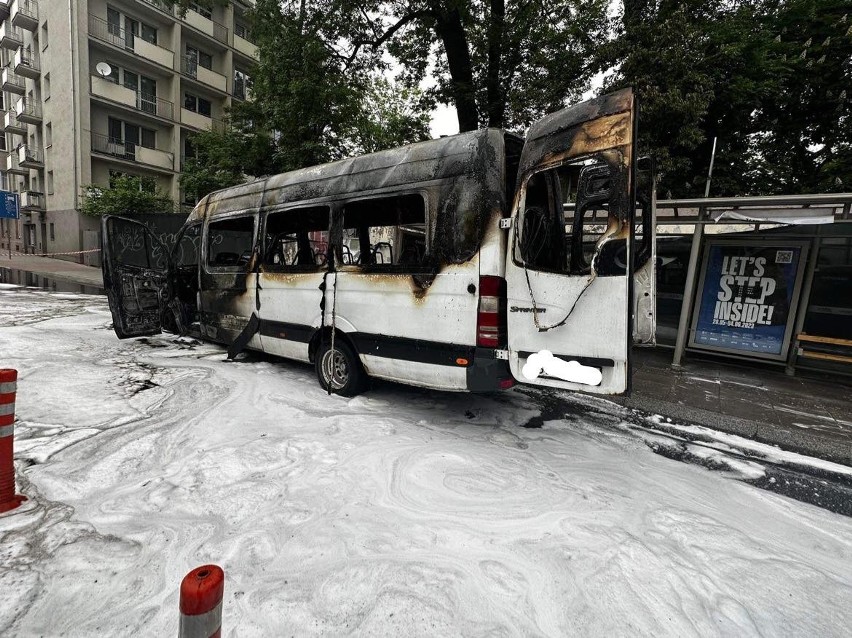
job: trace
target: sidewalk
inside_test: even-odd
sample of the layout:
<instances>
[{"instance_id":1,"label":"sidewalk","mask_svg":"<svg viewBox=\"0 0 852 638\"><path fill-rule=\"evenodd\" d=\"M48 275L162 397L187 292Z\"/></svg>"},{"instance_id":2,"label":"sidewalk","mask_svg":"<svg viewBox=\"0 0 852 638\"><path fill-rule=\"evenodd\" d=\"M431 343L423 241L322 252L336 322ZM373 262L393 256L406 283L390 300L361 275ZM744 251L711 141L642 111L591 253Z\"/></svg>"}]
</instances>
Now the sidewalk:
<instances>
[{"instance_id":1,"label":"sidewalk","mask_svg":"<svg viewBox=\"0 0 852 638\"><path fill-rule=\"evenodd\" d=\"M18 253L13 253L10 260L7 252L0 252L0 268L6 268L14 270L20 270L34 273L58 280L94 287L103 288L103 281L101 269L65 260Z\"/></svg>"},{"instance_id":2,"label":"sidewalk","mask_svg":"<svg viewBox=\"0 0 852 638\"><path fill-rule=\"evenodd\" d=\"M814 375L801 372L795 377L786 376L782 370L749 363L721 362L689 354L680 370L671 367L672 350L660 348L652 349L635 348L633 390L631 397L612 397L620 404L646 412L739 435L812 456L852 465L852 379ZM71 262L29 255L13 254L12 260L0 253L0 267L30 271L52 278L88 286L103 287L101 270Z\"/></svg>"},{"instance_id":3,"label":"sidewalk","mask_svg":"<svg viewBox=\"0 0 852 638\"><path fill-rule=\"evenodd\" d=\"M614 399L625 406L746 437L794 451L852 466L852 379L800 372L794 377L787 376L783 370L751 363L723 362L688 354L680 370L671 367L672 350L659 348L649 349L635 348L634 353L633 392L631 396Z\"/></svg>"}]
</instances>

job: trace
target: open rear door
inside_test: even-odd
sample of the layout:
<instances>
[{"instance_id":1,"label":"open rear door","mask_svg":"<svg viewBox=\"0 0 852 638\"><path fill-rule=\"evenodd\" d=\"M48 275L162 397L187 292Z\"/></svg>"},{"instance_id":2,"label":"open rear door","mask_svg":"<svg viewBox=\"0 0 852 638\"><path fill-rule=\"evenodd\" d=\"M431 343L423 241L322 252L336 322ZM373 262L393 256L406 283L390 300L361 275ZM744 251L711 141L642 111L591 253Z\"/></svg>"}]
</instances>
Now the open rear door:
<instances>
[{"instance_id":1,"label":"open rear door","mask_svg":"<svg viewBox=\"0 0 852 638\"><path fill-rule=\"evenodd\" d=\"M629 350L632 339L633 280L632 275L634 211L635 207L634 158L635 115L633 90L627 89L556 112L532 124L523 149L512 213L512 225L506 264L509 360L514 378L525 383L604 394L627 392L629 381Z\"/></svg>"},{"instance_id":2,"label":"open rear door","mask_svg":"<svg viewBox=\"0 0 852 638\"><path fill-rule=\"evenodd\" d=\"M105 289L107 293L115 332L120 339L161 333L163 312L168 303L168 249L143 223L122 217L106 216L102 220L102 266Z\"/></svg>"},{"instance_id":3,"label":"open rear door","mask_svg":"<svg viewBox=\"0 0 852 638\"><path fill-rule=\"evenodd\" d=\"M633 316L633 345L643 347L656 346L656 192L655 173L653 161L648 156L638 159L636 170L636 226L635 245L633 288L634 309Z\"/></svg>"}]
</instances>

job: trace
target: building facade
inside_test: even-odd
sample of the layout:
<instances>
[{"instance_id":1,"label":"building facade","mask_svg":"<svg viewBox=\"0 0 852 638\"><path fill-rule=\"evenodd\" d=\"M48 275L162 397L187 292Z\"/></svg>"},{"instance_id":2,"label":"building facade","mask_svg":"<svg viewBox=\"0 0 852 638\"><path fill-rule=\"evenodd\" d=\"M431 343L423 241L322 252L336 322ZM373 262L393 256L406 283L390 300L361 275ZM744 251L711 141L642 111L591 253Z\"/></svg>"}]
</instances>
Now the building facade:
<instances>
[{"instance_id":1,"label":"building facade","mask_svg":"<svg viewBox=\"0 0 852 638\"><path fill-rule=\"evenodd\" d=\"M238 0L209 9L193 3L184 14L159 0L0 0L0 79L3 109L0 166L3 188L20 194L21 219L4 224L1 249L37 254L78 253L63 257L96 265L99 261L99 221L79 214L82 193L88 185L107 187L118 173L146 178L178 202L183 202L179 180L183 158L190 153L193 133L220 126L231 101L245 99L251 82L248 72L256 55L256 46L250 42L245 14L251 0Z\"/></svg>"}]
</instances>

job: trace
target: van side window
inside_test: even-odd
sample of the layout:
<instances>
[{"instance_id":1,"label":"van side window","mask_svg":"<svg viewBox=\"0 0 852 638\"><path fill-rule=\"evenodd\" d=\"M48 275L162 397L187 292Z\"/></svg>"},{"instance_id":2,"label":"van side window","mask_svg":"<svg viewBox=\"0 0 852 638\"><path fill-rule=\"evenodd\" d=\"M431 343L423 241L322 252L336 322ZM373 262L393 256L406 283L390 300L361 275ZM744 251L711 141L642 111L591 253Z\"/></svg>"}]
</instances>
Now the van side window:
<instances>
[{"instance_id":1,"label":"van side window","mask_svg":"<svg viewBox=\"0 0 852 638\"><path fill-rule=\"evenodd\" d=\"M424 263L427 252L426 207L424 198L419 193L398 196L363 200L348 203L344 208L344 224L342 258L344 265L350 264L373 268L402 272L419 269Z\"/></svg>"},{"instance_id":2,"label":"van side window","mask_svg":"<svg viewBox=\"0 0 852 638\"><path fill-rule=\"evenodd\" d=\"M326 205L307 208L292 209L268 214L266 220L263 263L269 270L282 271L315 270L326 263L329 231L329 209Z\"/></svg>"},{"instance_id":3,"label":"van side window","mask_svg":"<svg viewBox=\"0 0 852 638\"><path fill-rule=\"evenodd\" d=\"M202 224L198 223L188 227L180 236L179 242L174 251L174 261L176 266L181 267L197 267L200 260L200 243Z\"/></svg>"},{"instance_id":4,"label":"van side window","mask_svg":"<svg viewBox=\"0 0 852 638\"><path fill-rule=\"evenodd\" d=\"M211 222L209 226L207 261L208 265L214 268L218 267L243 268L251 261L254 226L254 217L239 217L220 221Z\"/></svg>"}]
</instances>

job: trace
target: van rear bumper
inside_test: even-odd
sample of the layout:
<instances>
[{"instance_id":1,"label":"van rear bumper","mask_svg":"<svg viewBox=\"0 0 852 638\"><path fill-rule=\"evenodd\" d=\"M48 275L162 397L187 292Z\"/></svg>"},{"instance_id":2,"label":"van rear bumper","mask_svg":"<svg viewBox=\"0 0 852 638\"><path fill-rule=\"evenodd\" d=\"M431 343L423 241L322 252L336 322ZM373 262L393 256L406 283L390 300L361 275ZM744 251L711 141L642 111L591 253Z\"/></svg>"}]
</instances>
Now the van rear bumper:
<instances>
[{"instance_id":1,"label":"van rear bumper","mask_svg":"<svg viewBox=\"0 0 852 638\"><path fill-rule=\"evenodd\" d=\"M471 392L494 392L507 389L515 384L510 370L508 361L504 359L496 359L496 349L476 347L472 364L467 367L467 389Z\"/></svg>"}]
</instances>

